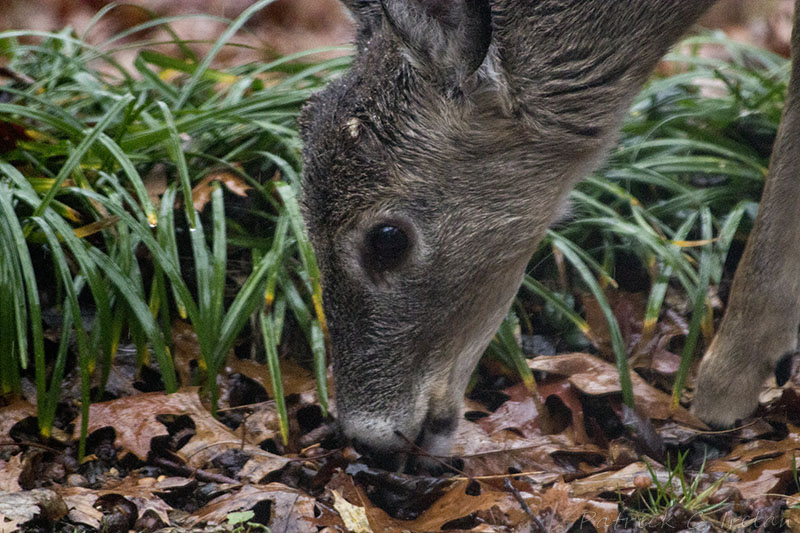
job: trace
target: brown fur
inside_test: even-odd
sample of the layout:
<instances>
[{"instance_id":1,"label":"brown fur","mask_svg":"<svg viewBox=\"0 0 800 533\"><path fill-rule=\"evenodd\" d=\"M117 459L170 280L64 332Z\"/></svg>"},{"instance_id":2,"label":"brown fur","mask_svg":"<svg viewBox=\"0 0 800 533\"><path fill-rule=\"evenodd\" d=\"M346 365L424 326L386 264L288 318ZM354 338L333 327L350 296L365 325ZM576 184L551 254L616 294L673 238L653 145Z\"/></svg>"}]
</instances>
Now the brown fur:
<instances>
[{"instance_id":1,"label":"brown fur","mask_svg":"<svg viewBox=\"0 0 800 533\"><path fill-rule=\"evenodd\" d=\"M305 146L304 208L311 238L322 269L325 305L331 327L338 414L344 433L367 451L396 460L409 439L433 452L446 453L460 413L461 399L470 374L514 298L528 260L549 225L559 216L571 187L599 164L613 142L625 111L663 54L714 0L634 0L622 2L580 0L347 0L358 22L357 56L350 71L309 102L300 122ZM799 270L789 259L771 251L798 249L800 217L792 217L798 194L797 148L786 131L800 128L799 120L787 118L764 199L781 205L756 225L755 238L760 255L749 250L722 332L704 366L696 412L712 423L728 424L751 411L761 382L784 352L795 347ZM412 242L408 256L398 268L376 273L365 258L366 234L374 227L386 223L403 228ZM757 324L766 317L763 335L747 335L741 324ZM795 230L774 236L769 221ZM758 381L741 394L742 374ZM775 293L755 300L739 296L744 293Z\"/></svg>"}]
</instances>

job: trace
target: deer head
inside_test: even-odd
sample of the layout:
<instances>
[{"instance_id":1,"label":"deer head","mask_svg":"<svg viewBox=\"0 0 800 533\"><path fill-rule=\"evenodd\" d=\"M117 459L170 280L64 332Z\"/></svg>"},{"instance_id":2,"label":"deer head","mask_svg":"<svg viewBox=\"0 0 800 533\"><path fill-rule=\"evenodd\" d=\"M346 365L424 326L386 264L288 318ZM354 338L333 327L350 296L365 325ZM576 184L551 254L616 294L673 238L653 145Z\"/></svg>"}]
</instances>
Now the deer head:
<instances>
[{"instance_id":1,"label":"deer head","mask_svg":"<svg viewBox=\"0 0 800 533\"><path fill-rule=\"evenodd\" d=\"M484 0L349 0L348 5L358 21L357 54L350 70L309 101L300 120L304 143L304 206L306 220L322 273L324 303L330 326L338 416L343 432L360 448L396 467L410 441L434 454L447 452L459 419L464 389L478 360L505 315L520 284L526 264L547 227L558 217L571 186L595 165L611 141L625 108L652 66L679 31L675 30L651 46L641 43L648 27L634 35L616 12L628 8L614 3L607 9L589 10L582 1L514 4ZM661 9L654 24L678 26L681 16L702 10L685 0L679 13L659 0L645 0L633 14L642 20ZM554 23L575 34L553 40ZM616 38L628 44L618 62ZM543 13L517 17L522 8ZM514 65L529 65L527 71L513 70ZM610 37L599 40L596 33L606 31Z\"/></svg>"},{"instance_id":2,"label":"deer head","mask_svg":"<svg viewBox=\"0 0 800 533\"><path fill-rule=\"evenodd\" d=\"M536 243L553 217L563 187L551 172L534 199L520 198L519 175L533 170L528 137L503 107L502 94L487 63L493 27L487 0L351 2L359 23L358 54L350 71L309 101L300 123L305 145L304 206L307 223L322 273L325 308L331 331L338 418L344 432L358 448L390 460L411 441L433 453L446 453L459 418L463 394L471 373L510 305Z\"/></svg>"}]
</instances>

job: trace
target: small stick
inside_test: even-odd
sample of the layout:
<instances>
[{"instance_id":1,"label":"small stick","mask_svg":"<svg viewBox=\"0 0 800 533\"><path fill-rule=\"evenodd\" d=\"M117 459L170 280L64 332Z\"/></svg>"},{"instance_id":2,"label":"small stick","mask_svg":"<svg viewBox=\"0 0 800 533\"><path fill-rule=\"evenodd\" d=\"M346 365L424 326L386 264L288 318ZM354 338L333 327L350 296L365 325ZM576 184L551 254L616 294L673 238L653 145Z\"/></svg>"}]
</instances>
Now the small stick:
<instances>
[{"instance_id":1,"label":"small stick","mask_svg":"<svg viewBox=\"0 0 800 533\"><path fill-rule=\"evenodd\" d=\"M151 462L157 466L161 467L187 477L194 477L200 481L230 484L241 485L241 482L232 478L220 474L216 474L199 469L195 469L164 458L154 458Z\"/></svg>"},{"instance_id":2,"label":"small stick","mask_svg":"<svg viewBox=\"0 0 800 533\"><path fill-rule=\"evenodd\" d=\"M511 482L509 478L505 478L504 482L504 486L515 498L524 512L528 515L531 520L531 533L545 533L548 531L537 515L536 515L525 501L519 491Z\"/></svg>"}]
</instances>

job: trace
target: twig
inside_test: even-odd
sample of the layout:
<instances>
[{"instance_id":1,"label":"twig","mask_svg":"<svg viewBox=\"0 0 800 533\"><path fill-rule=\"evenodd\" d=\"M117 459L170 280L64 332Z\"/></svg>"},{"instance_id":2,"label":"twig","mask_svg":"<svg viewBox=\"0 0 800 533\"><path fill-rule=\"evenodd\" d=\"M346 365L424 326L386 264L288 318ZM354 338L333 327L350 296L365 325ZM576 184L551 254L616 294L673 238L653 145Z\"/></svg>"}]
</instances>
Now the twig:
<instances>
[{"instance_id":1,"label":"twig","mask_svg":"<svg viewBox=\"0 0 800 533\"><path fill-rule=\"evenodd\" d=\"M511 473L477 476L455 476L451 479L459 481L488 481L500 479L513 479L549 473L545 471L527 471L525 472Z\"/></svg>"},{"instance_id":2,"label":"twig","mask_svg":"<svg viewBox=\"0 0 800 533\"><path fill-rule=\"evenodd\" d=\"M54 448L40 443L29 441L23 441L17 442L12 440L10 441L0 441L0 447L10 447L14 446L21 447L28 447L37 448L57 454L62 453L60 450Z\"/></svg>"},{"instance_id":3,"label":"twig","mask_svg":"<svg viewBox=\"0 0 800 533\"><path fill-rule=\"evenodd\" d=\"M186 477L195 477L199 481L240 485L241 482L232 478L220 474L216 474L199 469L192 468L164 458L157 457L150 461L157 466L161 467Z\"/></svg>"},{"instance_id":4,"label":"twig","mask_svg":"<svg viewBox=\"0 0 800 533\"><path fill-rule=\"evenodd\" d=\"M510 479L506 478L504 481L504 486L515 498L524 512L528 515L531 520L531 533L546 533L547 530L539 518L531 509L522 496L517 488L513 486Z\"/></svg>"}]
</instances>

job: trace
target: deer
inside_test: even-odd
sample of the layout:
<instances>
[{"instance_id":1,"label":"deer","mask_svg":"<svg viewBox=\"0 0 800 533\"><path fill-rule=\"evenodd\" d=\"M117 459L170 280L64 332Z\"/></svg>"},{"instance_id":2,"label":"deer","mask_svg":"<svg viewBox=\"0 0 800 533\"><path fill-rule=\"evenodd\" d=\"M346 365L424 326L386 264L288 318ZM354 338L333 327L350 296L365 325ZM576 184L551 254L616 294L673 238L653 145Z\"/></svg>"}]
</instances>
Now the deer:
<instances>
[{"instance_id":1,"label":"deer","mask_svg":"<svg viewBox=\"0 0 800 533\"><path fill-rule=\"evenodd\" d=\"M411 445L435 456L447 454L458 426L467 381L514 300L531 257L548 227L563 215L571 188L600 165L614 143L626 111L660 60L715 0L342 0L356 21L355 56L349 70L311 98L298 119L303 147L302 207L307 228L320 267L324 306L329 325L338 425L355 448L388 469L410 468ZM800 316L800 263L792 253L800 249L800 64L795 59L785 107L756 221L735 275L725 315L701 363L691 410L710 426L727 427L754 413L761 388L784 356L796 350ZM800 32L795 28L790 47L795 58L800 57Z\"/></svg>"}]
</instances>

